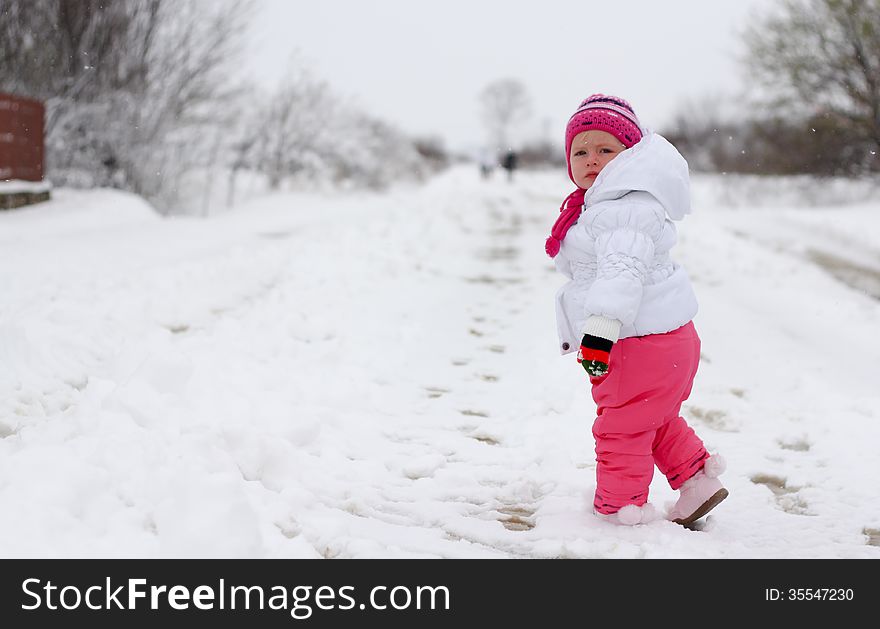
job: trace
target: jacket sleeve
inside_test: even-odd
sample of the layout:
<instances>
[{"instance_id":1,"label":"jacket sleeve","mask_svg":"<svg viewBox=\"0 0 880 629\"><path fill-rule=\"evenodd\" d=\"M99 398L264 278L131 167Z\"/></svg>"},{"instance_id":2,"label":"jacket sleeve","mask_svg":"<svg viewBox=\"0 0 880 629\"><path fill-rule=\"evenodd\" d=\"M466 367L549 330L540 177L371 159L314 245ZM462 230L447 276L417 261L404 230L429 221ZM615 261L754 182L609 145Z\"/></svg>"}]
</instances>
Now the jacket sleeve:
<instances>
[{"instance_id":1,"label":"jacket sleeve","mask_svg":"<svg viewBox=\"0 0 880 629\"><path fill-rule=\"evenodd\" d=\"M594 239L597 258L597 276L587 293L584 306L586 319L598 317L619 321L623 325L630 325L634 322L641 303L644 287L654 255L655 244L661 236L665 219L665 210L650 194L634 192L617 199L602 202L596 205L588 215L592 214L586 226L590 236Z\"/></svg>"},{"instance_id":2,"label":"jacket sleeve","mask_svg":"<svg viewBox=\"0 0 880 629\"><path fill-rule=\"evenodd\" d=\"M570 262L566 256L560 251L557 255L553 257L553 260L556 270L564 275L569 280L573 279L573 275Z\"/></svg>"}]
</instances>

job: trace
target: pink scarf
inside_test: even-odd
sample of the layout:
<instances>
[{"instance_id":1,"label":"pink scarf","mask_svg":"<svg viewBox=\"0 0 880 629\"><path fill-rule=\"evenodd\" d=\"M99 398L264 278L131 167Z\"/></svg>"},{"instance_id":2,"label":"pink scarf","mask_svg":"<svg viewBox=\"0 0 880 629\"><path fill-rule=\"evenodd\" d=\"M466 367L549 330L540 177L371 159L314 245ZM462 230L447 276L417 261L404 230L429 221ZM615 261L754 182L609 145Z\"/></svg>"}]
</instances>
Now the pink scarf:
<instances>
[{"instance_id":1,"label":"pink scarf","mask_svg":"<svg viewBox=\"0 0 880 629\"><path fill-rule=\"evenodd\" d=\"M560 250L561 244L571 226L576 222L580 215L584 201L585 190L579 187L575 191L570 194L563 202L560 208L560 215L555 222L551 230L551 234L547 239L545 243L545 251L552 258L556 256Z\"/></svg>"}]
</instances>

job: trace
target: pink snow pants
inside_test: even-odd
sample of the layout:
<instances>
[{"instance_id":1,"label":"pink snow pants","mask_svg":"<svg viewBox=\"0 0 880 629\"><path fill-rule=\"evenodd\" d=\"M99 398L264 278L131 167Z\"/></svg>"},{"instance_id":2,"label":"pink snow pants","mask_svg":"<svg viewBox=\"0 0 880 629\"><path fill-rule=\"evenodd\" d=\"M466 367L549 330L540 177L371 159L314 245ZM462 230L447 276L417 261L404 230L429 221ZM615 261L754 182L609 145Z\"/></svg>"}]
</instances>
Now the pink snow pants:
<instances>
[{"instance_id":1,"label":"pink snow pants","mask_svg":"<svg viewBox=\"0 0 880 629\"><path fill-rule=\"evenodd\" d=\"M597 486L594 501L595 511L604 514L614 513L627 504L642 505L646 502L655 464L666 477L671 487L676 489L703 467L708 454L702 442L679 414L681 405L689 396L699 363L700 341L693 323L689 323L668 333L626 338L612 345L608 374L598 378L591 378L593 399L597 405L597 417L593 426L597 459Z\"/></svg>"}]
</instances>

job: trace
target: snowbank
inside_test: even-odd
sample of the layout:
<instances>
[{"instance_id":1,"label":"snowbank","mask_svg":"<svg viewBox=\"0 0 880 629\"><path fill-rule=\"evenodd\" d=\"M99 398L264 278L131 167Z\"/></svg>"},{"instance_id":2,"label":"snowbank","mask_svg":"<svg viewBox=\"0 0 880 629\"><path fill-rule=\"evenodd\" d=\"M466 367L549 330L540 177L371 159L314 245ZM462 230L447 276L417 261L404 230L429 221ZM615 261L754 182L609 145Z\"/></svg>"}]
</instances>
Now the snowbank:
<instances>
[{"instance_id":1,"label":"snowbank","mask_svg":"<svg viewBox=\"0 0 880 629\"><path fill-rule=\"evenodd\" d=\"M561 281L542 249L546 232L569 185L563 174L521 174L510 186L500 177L483 182L475 169L454 169L421 188L400 188L385 194L281 194L263 197L212 219L160 219L148 206L122 193L58 191L52 203L0 215L0 507L0 556L44 557L879 557L880 520L873 480L880 476L877 365L880 354L880 301L830 271L811 250L869 269L879 250L875 201L831 208L727 207L719 180L696 178L695 213L683 222L675 257L690 271L702 306L696 322L703 340L701 371L684 413L712 451L723 452L730 468L723 479L732 494L697 532L663 521L628 529L597 520L590 513L595 470L590 427L595 410L581 369L556 351L553 296ZM675 496L658 473L650 498L661 508Z\"/></svg>"}]
</instances>

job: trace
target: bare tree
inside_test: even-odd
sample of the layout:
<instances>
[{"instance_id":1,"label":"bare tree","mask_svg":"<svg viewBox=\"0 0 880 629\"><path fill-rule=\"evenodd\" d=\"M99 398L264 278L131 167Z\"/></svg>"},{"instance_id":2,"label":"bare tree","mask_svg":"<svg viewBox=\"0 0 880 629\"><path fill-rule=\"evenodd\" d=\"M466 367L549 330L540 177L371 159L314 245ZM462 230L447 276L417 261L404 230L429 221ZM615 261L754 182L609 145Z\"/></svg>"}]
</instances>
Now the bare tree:
<instances>
[{"instance_id":1,"label":"bare tree","mask_svg":"<svg viewBox=\"0 0 880 629\"><path fill-rule=\"evenodd\" d=\"M510 148L511 131L514 125L523 121L531 113L531 101L527 90L523 83L515 79L506 78L494 81L486 86L480 94L480 100L483 119L488 131L490 141L494 143L499 150L505 150Z\"/></svg>"},{"instance_id":2,"label":"bare tree","mask_svg":"<svg viewBox=\"0 0 880 629\"><path fill-rule=\"evenodd\" d=\"M289 64L286 77L277 91L265 97L263 106L257 108L238 147L237 164L246 163L266 176L270 187L277 190L284 181L306 181L312 183L343 182L348 185L382 188L393 180L418 178L425 172L425 160L419 154L413 141L389 125L346 104L322 81L316 78L295 55Z\"/></svg>"},{"instance_id":3,"label":"bare tree","mask_svg":"<svg viewBox=\"0 0 880 629\"><path fill-rule=\"evenodd\" d=\"M86 0L81 2L70 0L7 0L0 16L0 85L6 90L46 101L69 102L82 102L120 90L138 92L146 87L148 54L152 48L164 0L140 0L136 2ZM47 132L51 132L55 121L52 110L47 125Z\"/></svg>"},{"instance_id":4,"label":"bare tree","mask_svg":"<svg viewBox=\"0 0 880 629\"><path fill-rule=\"evenodd\" d=\"M223 104L231 94L229 77L240 48L249 0L227 0L211 4L190 0L4 0L0 18L0 89L45 100L47 107L47 162L50 178L57 182L115 186L143 194L165 209L172 206L182 176L189 170L209 161L216 145L215 135L205 129L225 123Z\"/></svg>"},{"instance_id":5,"label":"bare tree","mask_svg":"<svg viewBox=\"0 0 880 629\"><path fill-rule=\"evenodd\" d=\"M776 103L805 117L819 115L833 121L849 134L858 137L876 153L880 147L880 0L787 0L777 14L769 16L749 29L746 34L750 64L755 76L776 99ZM874 168L880 168L880 159L873 159Z\"/></svg>"},{"instance_id":6,"label":"bare tree","mask_svg":"<svg viewBox=\"0 0 880 629\"><path fill-rule=\"evenodd\" d=\"M276 93L265 95L233 79L251 0L1 0L0 15L0 90L41 99L47 102L47 162L50 179L59 184L120 187L148 197L161 211L179 211L178 196L185 190L194 192L187 201L200 203L202 213L208 210L218 176L229 176L228 203L235 200L235 177L246 168L265 174L273 188L288 178L382 187L394 179L420 177L426 168L411 140L391 126L342 103L323 82L311 76L302 65L291 65L287 80Z\"/></svg>"},{"instance_id":7,"label":"bare tree","mask_svg":"<svg viewBox=\"0 0 880 629\"><path fill-rule=\"evenodd\" d=\"M152 197L167 209L174 201L183 176L191 170L208 168L219 150L228 151L233 141L221 132L230 125L238 110L231 105L244 88L229 77L233 74L241 51L247 15L251 5L248 0L227 0L207 5L197 0L165 0L159 14L160 23L148 58L147 86L140 104L129 109L129 148L145 147L146 151L134 150L127 152L137 160L128 164L134 190Z\"/></svg>"},{"instance_id":8,"label":"bare tree","mask_svg":"<svg viewBox=\"0 0 880 629\"><path fill-rule=\"evenodd\" d=\"M322 159L322 137L337 105L324 82L318 80L297 61L292 61L289 65L283 82L275 94L269 97L264 107L259 109L258 119L253 122L257 125L255 145L257 168L267 176L271 188L277 189L283 179L314 166Z\"/></svg>"},{"instance_id":9,"label":"bare tree","mask_svg":"<svg viewBox=\"0 0 880 629\"><path fill-rule=\"evenodd\" d=\"M391 124L365 113L349 108L343 108L331 128L336 141L332 144L335 164L334 177L338 180L375 189L386 188L392 181L421 179L425 175L427 168L425 160L419 153L413 140Z\"/></svg>"}]
</instances>

